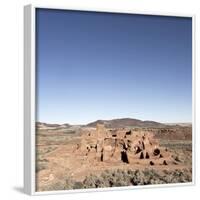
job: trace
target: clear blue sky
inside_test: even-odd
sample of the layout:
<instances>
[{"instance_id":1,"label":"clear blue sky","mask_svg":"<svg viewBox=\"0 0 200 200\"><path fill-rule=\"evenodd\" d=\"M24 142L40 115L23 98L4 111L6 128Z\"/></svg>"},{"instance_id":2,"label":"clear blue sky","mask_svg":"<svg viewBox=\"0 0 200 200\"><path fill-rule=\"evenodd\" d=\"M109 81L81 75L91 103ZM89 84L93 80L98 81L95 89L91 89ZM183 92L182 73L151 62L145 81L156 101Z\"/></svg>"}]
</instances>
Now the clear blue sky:
<instances>
[{"instance_id":1,"label":"clear blue sky","mask_svg":"<svg viewBox=\"0 0 200 200\"><path fill-rule=\"evenodd\" d=\"M153 120L161 122L191 122L192 116L192 22L191 18L186 18L121 14L103 13L38 9L36 14L37 18L36 29L37 45L37 121L52 123L60 123L83 124L99 119L108 119L128 117L144 120Z\"/></svg>"}]
</instances>

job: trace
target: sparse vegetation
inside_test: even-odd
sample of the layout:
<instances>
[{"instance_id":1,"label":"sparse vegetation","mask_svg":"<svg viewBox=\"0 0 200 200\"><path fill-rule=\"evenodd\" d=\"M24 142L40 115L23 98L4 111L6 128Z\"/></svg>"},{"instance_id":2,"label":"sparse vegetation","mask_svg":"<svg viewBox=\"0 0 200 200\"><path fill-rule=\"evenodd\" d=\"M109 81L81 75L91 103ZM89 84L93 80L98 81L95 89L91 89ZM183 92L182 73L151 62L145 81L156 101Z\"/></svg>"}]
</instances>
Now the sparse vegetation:
<instances>
[{"instance_id":1,"label":"sparse vegetation","mask_svg":"<svg viewBox=\"0 0 200 200\"><path fill-rule=\"evenodd\" d=\"M36 166L36 172L39 172L40 171L48 168L48 161L44 159L45 160L38 160Z\"/></svg>"},{"instance_id":2,"label":"sparse vegetation","mask_svg":"<svg viewBox=\"0 0 200 200\"><path fill-rule=\"evenodd\" d=\"M123 171L125 170L107 171L103 172L100 176L92 175L91 175L84 180L83 183L84 188L91 188L110 187L129 186L133 185L135 186L139 185L160 184L175 183L190 182L192 181L191 176L191 170L182 170L168 171L166 170L161 172L157 172L154 170L149 170L147 169L142 171L140 170L131 170Z\"/></svg>"},{"instance_id":3,"label":"sparse vegetation","mask_svg":"<svg viewBox=\"0 0 200 200\"><path fill-rule=\"evenodd\" d=\"M59 190L74 189L101 188L110 187L135 186L142 185L161 184L178 183L191 182L192 180L192 170L182 169L184 170L177 170L173 171L165 170L159 172L155 170L151 169L139 170L123 170L120 169L116 170L106 170L99 175L96 175L92 174L88 176L82 181L77 181L70 179L72 178L67 177L65 181L63 181L59 180L51 184L50 184L44 188L41 188L42 191L46 190L47 191Z\"/></svg>"},{"instance_id":4,"label":"sparse vegetation","mask_svg":"<svg viewBox=\"0 0 200 200\"><path fill-rule=\"evenodd\" d=\"M38 172L44 169L46 169L46 166L39 164L37 164L36 168L36 172Z\"/></svg>"}]
</instances>

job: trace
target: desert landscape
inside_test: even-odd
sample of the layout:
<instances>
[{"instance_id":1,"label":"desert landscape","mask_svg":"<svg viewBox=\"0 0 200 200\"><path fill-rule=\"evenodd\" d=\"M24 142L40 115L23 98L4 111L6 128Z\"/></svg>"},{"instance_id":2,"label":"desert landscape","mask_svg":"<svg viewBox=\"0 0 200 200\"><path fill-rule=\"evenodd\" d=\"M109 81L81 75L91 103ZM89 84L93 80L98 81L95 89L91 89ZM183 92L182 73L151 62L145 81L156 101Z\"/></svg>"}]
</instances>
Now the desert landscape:
<instances>
[{"instance_id":1,"label":"desert landscape","mask_svg":"<svg viewBox=\"0 0 200 200\"><path fill-rule=\"evenodd\" d=\"M98 188L104 188L129 186L136 187L140 185L155 185L192 182L192 104L192 18L183 17L119 13L45 9L37 9L36 24L36 106L35 113L36 117L35 146L35 175L36 191L53 191Z\"/></svg>"},{"instance_id":2,"label":"desert landscape","mask_svg":"<svg viewBox=\"0 0 200 200\"><path fill-rule=\"evenodd\" d=\"M192 124L188 123L181 123L165 124L152 121L145 121L129 118L121 118L123 119L104 120L100 120L84 125L56 124L50 124L39 122L36 123L36 191L43 191L81 189L110 187L131 186L155 184L178 183L192 182Z\"/></svg>"}]
</instances>

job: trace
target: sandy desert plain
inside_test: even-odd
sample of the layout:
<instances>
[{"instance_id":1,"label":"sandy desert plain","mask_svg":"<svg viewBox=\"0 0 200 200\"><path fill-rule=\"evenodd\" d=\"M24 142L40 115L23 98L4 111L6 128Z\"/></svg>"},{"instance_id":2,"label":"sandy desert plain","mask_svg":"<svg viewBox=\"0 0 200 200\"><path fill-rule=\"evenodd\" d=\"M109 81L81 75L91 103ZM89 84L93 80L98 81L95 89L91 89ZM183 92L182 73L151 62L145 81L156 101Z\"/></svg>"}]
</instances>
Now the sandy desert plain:
<instances>
[{"instance_id":1,"label":"sandy desert plain","mask_svg":"<svg viewBox=\"0 0 200 200\"><path fill-rule=\"evenodd\" d=\"M100 120L85 125L55 124L51 124L36 122L36 191L47 191L94 188L144 185L155 184L178 183L192 182L192 124L188 123L176 124L164 124L152 121L144 121L128 118L122 118L124 119Z\"/></svg>"}]
</instances>

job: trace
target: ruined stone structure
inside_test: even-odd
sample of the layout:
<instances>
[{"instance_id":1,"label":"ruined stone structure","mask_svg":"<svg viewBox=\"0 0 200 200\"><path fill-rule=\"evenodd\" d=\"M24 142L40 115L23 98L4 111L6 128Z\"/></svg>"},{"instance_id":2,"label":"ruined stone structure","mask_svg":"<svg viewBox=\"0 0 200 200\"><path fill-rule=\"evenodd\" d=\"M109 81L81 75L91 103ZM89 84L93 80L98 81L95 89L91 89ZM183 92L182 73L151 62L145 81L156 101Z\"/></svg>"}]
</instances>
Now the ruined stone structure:
<instances>
[{"instance_id":1,"label":"ruined stone structure","mask_svg":"<svg viewBox=\"0 0 200 200\"><path fill-rule=\"evenodd\" d=\"M155 139L153 133L141 132L135 131L132 129L125 128L115 129L106 129L103 124L97 124L96 131L95 129L86 131L82 134L82 140L80 145L78 145L76 150L88 159L92 159L101 162L108 162L117 163L121 162L129 164L159 165L166 165L174 163L171 155L169 151L165 148L159 146L159 142Z\"/></svg>"}]
</instances>

